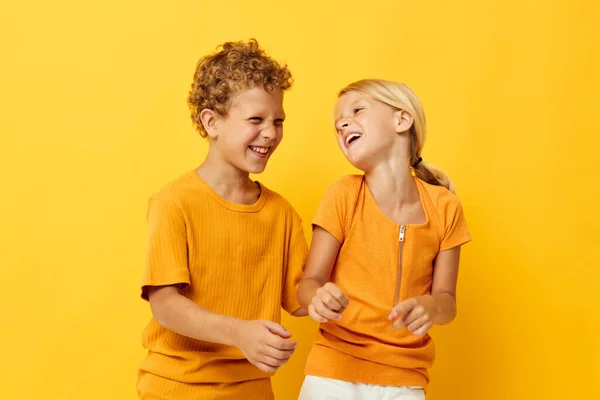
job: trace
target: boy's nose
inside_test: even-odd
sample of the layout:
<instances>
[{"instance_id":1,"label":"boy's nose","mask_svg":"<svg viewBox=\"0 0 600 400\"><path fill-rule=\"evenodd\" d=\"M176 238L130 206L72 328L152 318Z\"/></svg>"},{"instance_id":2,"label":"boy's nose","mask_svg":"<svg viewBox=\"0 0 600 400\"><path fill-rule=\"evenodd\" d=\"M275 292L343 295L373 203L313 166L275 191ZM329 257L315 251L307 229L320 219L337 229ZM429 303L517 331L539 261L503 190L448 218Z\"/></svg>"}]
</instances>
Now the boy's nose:
<instances>
[{"instance_id":1,"label":"boy's nose","mask_svg":"<svg viewBox=\"0 0 600 400\"><path fill-rule=\"evenodd\" d=\"M270 127L266 127L268 128L262 130L260 135L266 139L275 139L276 137L276 130L274 126Z\"/></svg>"}]
</instances>

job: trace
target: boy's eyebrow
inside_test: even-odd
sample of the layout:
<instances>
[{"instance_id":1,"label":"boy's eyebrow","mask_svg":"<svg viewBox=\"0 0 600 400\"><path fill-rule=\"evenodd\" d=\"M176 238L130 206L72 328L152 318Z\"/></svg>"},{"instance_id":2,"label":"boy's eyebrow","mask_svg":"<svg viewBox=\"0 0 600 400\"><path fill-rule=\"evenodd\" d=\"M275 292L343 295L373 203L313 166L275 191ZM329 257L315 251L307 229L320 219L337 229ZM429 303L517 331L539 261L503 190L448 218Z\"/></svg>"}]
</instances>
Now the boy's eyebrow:
<instances>
[{"instance_id":1,"label":"boy's eyebrow","mask_svg":"<svg viewBox=\"0 0 600 400\"><path fill-rule=\"evenodd\" d=\"M253 118L258 117L265 118L269 113L262 110L254 110L252 111L247 113L248 117L246 118ZM286 119L286 115L284 111L280 116L277 116L272 119Z\"/></svg>"},{"instance_id":2,"label":"boy's eyebrow","mask_svg":"<svg viewBox=\"0 0 600 400\"><path fill-rule=\"evenodd\" d=\"M262 113L258 112L253 112L255 113L249 114L250 116L246 118L248 119L257 118L264 118L264 114L263 116ZM274 118L274 120L279 121L283 121L286 119L286 115L285 112L282 116L278 116Z\"/></svg>"}]
</instances>

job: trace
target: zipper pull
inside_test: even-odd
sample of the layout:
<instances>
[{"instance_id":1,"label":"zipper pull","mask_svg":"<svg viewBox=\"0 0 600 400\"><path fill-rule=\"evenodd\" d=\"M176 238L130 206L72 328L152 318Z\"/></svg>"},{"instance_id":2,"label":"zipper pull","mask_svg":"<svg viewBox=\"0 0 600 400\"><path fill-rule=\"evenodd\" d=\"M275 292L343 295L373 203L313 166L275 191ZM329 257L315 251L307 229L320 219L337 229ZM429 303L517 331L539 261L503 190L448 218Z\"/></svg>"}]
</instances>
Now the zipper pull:
<instances>
[{"instance_id":1,"label":"zipper pull","mask_svg":"<svg viewBox=\"0 0 600 400\"><path fill-rule=\"evenodd\" d=\"M403 225L400 226L399 241L402 242L403 242L405 237L405 233L406 227Z\"/></svg>"}]
</instances>

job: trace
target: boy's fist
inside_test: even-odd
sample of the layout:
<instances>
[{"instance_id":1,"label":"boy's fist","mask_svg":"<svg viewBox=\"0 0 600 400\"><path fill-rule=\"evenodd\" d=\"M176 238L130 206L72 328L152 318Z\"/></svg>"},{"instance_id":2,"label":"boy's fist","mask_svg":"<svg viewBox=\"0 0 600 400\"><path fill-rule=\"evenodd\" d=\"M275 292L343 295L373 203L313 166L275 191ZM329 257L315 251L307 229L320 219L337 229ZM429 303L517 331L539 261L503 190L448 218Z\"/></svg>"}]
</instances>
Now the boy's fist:
<instances>
[{"instance_id":1,"label":"boy's fist","mask_svg":"<svg viewBox=\"0 0 600 400\"><path fill-rule=\"evenodd\" d=\"M242 352L248 361L264 372L273 373L281 366L286 363L293 353L297 343L289 339L292 335L281 325L271 321L254 320L252 321L242 321L240 324L238 338L236 345Z\"/></svg>"}]
</instances>

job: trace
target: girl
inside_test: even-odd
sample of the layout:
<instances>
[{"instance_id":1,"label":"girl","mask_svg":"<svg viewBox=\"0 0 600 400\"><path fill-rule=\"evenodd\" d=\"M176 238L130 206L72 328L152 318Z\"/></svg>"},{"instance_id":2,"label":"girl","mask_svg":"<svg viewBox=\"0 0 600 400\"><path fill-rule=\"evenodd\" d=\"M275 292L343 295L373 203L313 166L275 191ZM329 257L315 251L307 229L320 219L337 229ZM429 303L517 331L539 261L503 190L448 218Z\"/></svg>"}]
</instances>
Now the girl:
<instances>
[{"instance_id":1,"label":"girl","mask_svg":"<svg viewBox=\"0 0 600 400\"><path fill-rule=\"evenodd\" d=\"M314 346L307 360L306 377L299 399L423 399L429 379L428 370L434 361L434 347L428 331L435 324L442 325L451 322L457 313L455 297L459 262L460 246L471 240L459 200L453 193L453 186L448 177L422 160L421 153L425 139L425 116L419 101L407 85L381 80L360 80L341 90L336 106L335 124L339 147L353 166L363 171L364 175L345 176L328 187L313 221L313 237L304 276L298 289L298 300L313 319L321 323Z\"/></svg>"}]
</instances>

